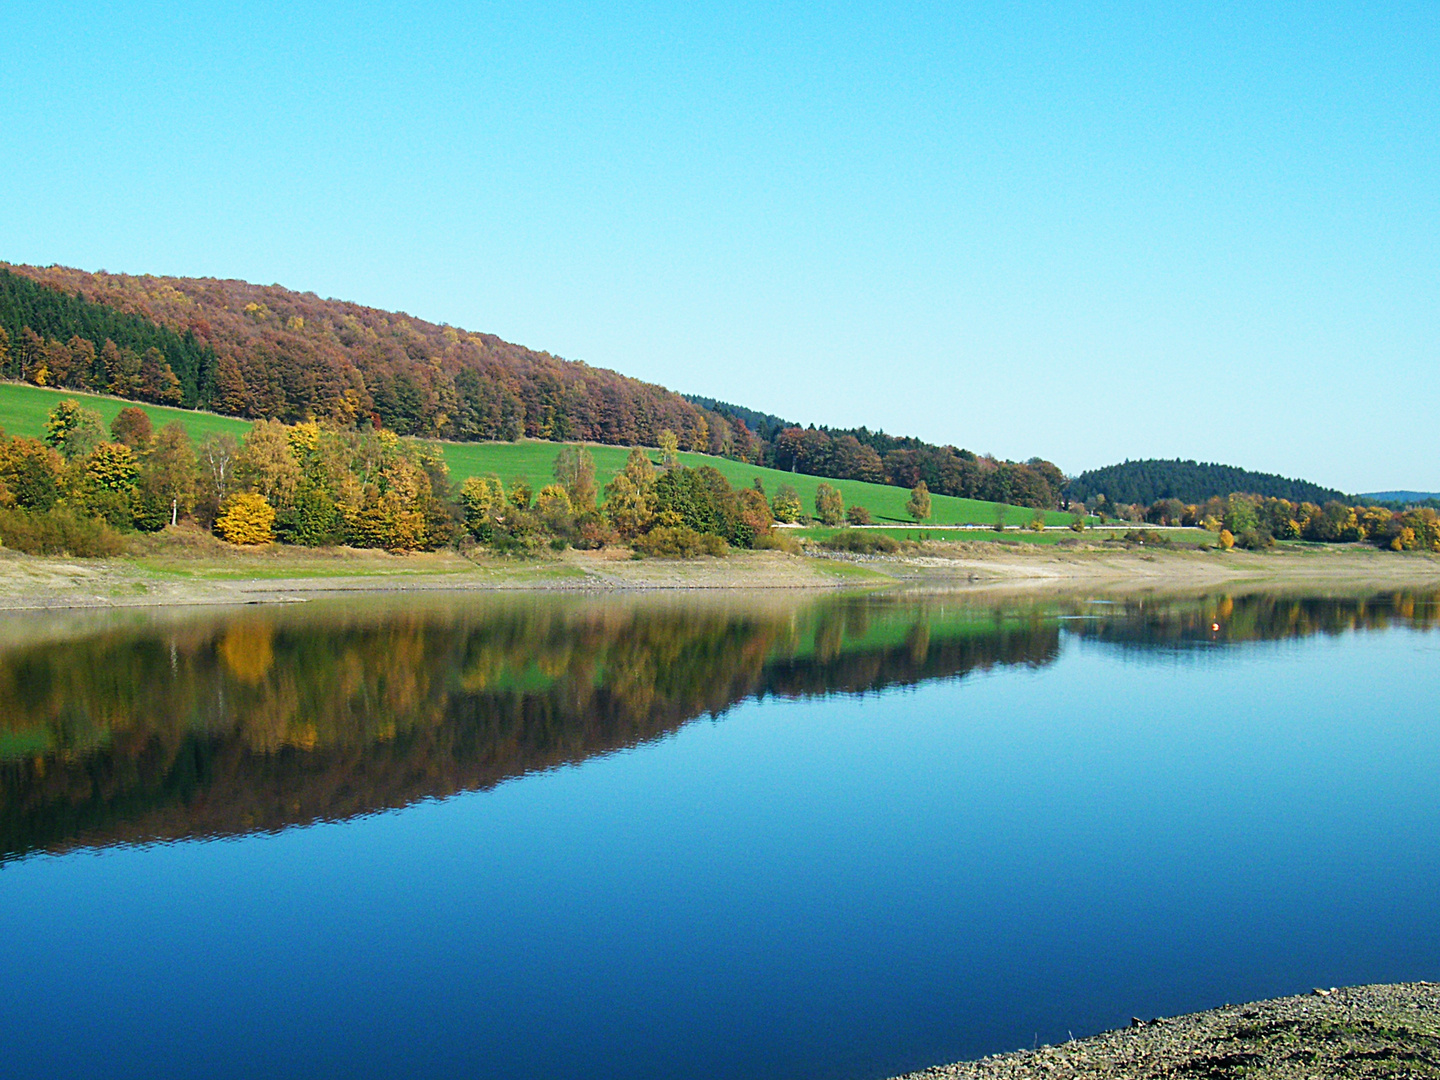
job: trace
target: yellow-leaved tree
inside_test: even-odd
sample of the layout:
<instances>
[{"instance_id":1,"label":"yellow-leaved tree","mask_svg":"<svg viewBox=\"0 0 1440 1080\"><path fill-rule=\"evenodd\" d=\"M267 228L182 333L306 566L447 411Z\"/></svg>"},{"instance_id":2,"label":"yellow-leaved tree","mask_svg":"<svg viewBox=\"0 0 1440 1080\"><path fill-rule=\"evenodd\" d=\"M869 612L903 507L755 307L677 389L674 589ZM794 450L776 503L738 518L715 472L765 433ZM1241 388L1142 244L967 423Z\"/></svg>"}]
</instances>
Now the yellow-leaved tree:
<instances>
[{"instance_id":1,"label":"yellow-leaved tree","mask_svg":"<svg viewBox=\"0 0 1440 1080\"><path fill-rule=\"evenodd\" d=\"M241 492L232 496L225 501L215 522L215 531L225 540L236 545L255 545L268 543L274 540L274 530L275 510L264 496L254 492Z\"/></svg>"}]
</instances>

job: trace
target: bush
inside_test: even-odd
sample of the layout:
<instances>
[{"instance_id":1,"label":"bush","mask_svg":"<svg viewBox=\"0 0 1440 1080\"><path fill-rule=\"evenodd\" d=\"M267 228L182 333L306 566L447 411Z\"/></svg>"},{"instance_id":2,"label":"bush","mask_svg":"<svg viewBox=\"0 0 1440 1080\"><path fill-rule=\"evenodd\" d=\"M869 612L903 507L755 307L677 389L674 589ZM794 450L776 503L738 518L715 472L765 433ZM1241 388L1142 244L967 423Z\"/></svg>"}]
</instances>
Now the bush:
<instances>
[{"instance_id":1,"label":"bush","mask_svg":"<svg viewBox=\"0 0 1440 1080\"><path fill-rule=\"evenodd\" d=\"M264 496L254 492L243 492L232 496L226 501L215 523L215 531L226 541L239 545L256 545L269 543L274 540L275 511Z\"/></svg>"},{"instance_id":2,"label":"bush","mask_svg":"<svg viewBox=\"0 0 1440 1080\"><path fill-rule=\"evenodd\" d=\"M32 555L66 555L83 558L108 557L119 554L123 547L120 535L104 521L82 516L67 508L57 508L37 513L14 509L0 509L0 541L8 548Z\"/></svg>"},{"instance_id":3,"label":"bush","mask_svg":"<svg viewBox=\"0 0 1440 1080\"><path fill-rule=\"evenodd\" d=\"M1229 550L1234 547L1236 541L1232 533L1227 529L1222 528L1219 533L1218 537L1220 546L1223 550Z\"/></svg>"},{"instance_id":4,"label":"bush","mask_svg":"<svg viewBox=\"0 0 1440 1080\"><path fill-rule=\"evenodd\" d=\"M846 511L846 518L849 524L859 526L867 525L871 524L872 519L868 509L859 505L850 506Z\"/></svg>"},{"instance_id":5,"label":"bush","mask_svg":"<svg viewBox=\"0 0 1440 1080\"><path fill-rule=\"evenodd\" d=\"M1251 528L1242 531L1234 540L1236 546L1246 550L1256 551L1269 549L1274 546L1275 540L1267 530Z\"/></svg>"},{"instance_id":6,"label":"bush","mask_svg":"<svg viewBox=\"0 0 1440 1080\"><path fill-rule=\"evenodd\" d=\"M679 526L659 526L635 539L634 548L645 555L664 557L693 558L701 555L724 556L728 549L724 539L714 534L703 534L683 525Z\"/></svg>"},{"instance_id":7,"label":"bush","mask_svg":"<svg viewBox=\"0 0 1440 1080\"><path fill-rule=\"evenodd\" d=\"M863 554L888 553L898 552L900 545L896 540L882 533L864 532L858 530L846 529L838 532L821 542L821 546L833 551L843 551Z\"/></svg>"},{"instance_id":8,"label":"bush","mask_svg":"<svg viewBox=\"0 0 1440 1080\"><path fill-rule=\"evenodd\" d=\"M1125 533L1123 537L1124 542L1128 544L1137 544L1143 546L1168 546L1170 542L1168 538L1153 530L1130 530Z\"/></svg>"},{"instance_id":9,"label":"bush","mask_svg":"<svg viewBox=\"0 0 1440 1080\"><path fill-rule=\"evenodd\" d=\"M753 545L756 550L778 550L794 555L802 554L802 548L798 540L793 536L781 530L777 530L770 533L757 537Z\"/></svg>"},{"instance_id":10,"label":"bush","mask_svg":"<svg viewBox=\"0 0 1440 1080\"><path fill-rule=\"evenodd\" d=\"M581 550L599 550L616 542L618 538L616 531L604 517L595 511L588 511L576 519L576 533L572 546Z\"/></svg>"},{"instance_id":11,"label":"bush","mask_svg":"<svg viewBox=\"0 0 1440 1080\"><path fill-rule=\"evenodd\" d=\"M802 515L803 508L798 495L792 486L785 484L780 487L772 503L772 512L775 520L783 523L792 524L798 521Z\"/></svg>"}]
</instances>

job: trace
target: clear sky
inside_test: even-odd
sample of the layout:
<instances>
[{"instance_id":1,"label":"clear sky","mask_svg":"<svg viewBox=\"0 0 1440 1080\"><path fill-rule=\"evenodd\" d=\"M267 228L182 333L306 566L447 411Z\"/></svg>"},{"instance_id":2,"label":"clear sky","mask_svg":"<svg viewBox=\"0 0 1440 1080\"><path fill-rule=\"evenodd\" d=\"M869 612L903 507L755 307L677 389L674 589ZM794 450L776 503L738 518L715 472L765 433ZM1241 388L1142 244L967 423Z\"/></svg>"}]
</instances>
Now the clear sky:
<instances>
[{"instance_id":1,"label":"clear sky","mask_svg":"<svg viewBox=\"0 0 1440 1080\"><path fill-rule=\"evenodd\" d=\"M808 422L878 427L1014 458L1049 457L1069 473L1127 458L1187 456L1302 476L1347 490L1440 487L1440 4L1396 4L678 4L65 4L11 0L0 6L0 260L271 282L489 332L560 355Z\"/></svg>"}]
</instances>

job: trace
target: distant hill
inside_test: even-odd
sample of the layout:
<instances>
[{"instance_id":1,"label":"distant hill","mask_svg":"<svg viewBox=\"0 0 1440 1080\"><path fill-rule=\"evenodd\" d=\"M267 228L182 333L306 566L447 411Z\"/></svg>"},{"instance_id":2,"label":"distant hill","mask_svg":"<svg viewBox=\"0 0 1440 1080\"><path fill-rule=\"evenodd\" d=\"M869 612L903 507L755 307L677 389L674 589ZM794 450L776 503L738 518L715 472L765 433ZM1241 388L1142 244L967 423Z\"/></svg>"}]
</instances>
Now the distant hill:
<instances>
[{"instance_id":1,"label":"distant hill","mask_svg":"<svg viewBox=\"0 0 1440 1080\"><path fill-rule=\"evenodd\" d=\"M1238 492L1319 504L1332 500L1345 501L1346 497L1342 492L1305 481L1286 478L1278 475L1254 472L1235 467L1189 460L1152 460L1126 462L1085 472L1070 481L1067 490L1070 499L1088 501L1102 493L1110 503L1138 503L1148 505L1160 500L1173 498L1188 504L1200 504L1212 497L1222 497Z\"/></svg>"},{"instance_id":2,"label":"distant hill","mask_svg":"<svg viewBox=\"0 0 1440 1080\"><path fill-rule=\"evenodd\" d=\"M705 398L688 398L666 388L459 328L288 289L230 280L127 275L0 263L0 378L47 387L80 390L237 416L295 421L311 417L382 426L403 435L468 442L532 439L656 447L664 430L674 432L682 449L813 476L912 487L923 480L934 494L1049 509L1056 507L1065 478L1053 464L1039 460L1010 462L862 428L843 430L797 426L770 414Z\"/></svg>"},{"instance_id":3,"label":"distant hill","mask_svg":"<svg viewBox=\"0 0 1440 1080\"><path fill-rule=\"evenodd\" d=\"M1440 493L1410 491L1403 490L1366 493L1356 497L1368 503L1423 504L1433 504L1440 501Z\"/></svg>"}]
</instances>

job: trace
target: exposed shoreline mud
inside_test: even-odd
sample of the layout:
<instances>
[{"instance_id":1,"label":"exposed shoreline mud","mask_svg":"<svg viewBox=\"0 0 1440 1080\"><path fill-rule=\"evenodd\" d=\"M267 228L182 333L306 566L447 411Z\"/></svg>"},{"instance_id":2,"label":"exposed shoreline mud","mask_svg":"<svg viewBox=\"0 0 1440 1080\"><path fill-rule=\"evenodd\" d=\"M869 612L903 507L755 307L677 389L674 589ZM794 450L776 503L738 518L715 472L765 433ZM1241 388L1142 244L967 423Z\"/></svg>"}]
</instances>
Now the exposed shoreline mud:
<instances>
[{"instance_id":1,"label":"exposed shoreline mud","mask_svg":"<svg viewBox=\"0 0 1440 1080\"><path fill-rule=\"evenodd\" d=\"M926 1069L895 1080L1015 1080L1105 1077L1135 1080L1168 1077L1286 1080L1315 1077L1440 1077L1440 983L1418 982L1325 990L1157 1020L1071 1042Z\"/></svg>"},{"instance_id":2,"label":"exposed shoreline mud","mask_svg":"<svg viewBox=\"0 0 1440 1080\"><path fill-rule=\"evenodd\" d=\"M736 552L725 558L632 560L623 552L569 552L537 559L465 558L451 551L403 556L347 549L304 551L278 548L229 552L165 550L105 560L33 557L0 550L0 610L287 603L322 597L427 592L482 592L524 590L586 592L670 590L831 590L839 588L892 588L953 591L1159 593L1257 585L1333 588L1440 587L1440 556L1384 552L1358 545L1263 552L1030 547L972 543L932 545L899 556L789 555L779 552Z\"/></svg>"}]
</instances>

